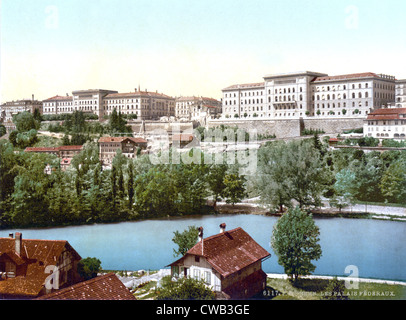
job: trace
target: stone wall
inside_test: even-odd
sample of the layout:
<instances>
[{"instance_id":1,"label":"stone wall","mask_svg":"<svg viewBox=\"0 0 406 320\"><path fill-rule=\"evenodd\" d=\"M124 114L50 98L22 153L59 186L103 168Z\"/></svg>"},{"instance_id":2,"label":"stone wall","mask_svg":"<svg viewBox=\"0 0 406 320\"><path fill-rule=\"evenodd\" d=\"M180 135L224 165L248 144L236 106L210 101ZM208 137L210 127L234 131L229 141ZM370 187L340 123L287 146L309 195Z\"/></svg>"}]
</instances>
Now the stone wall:
<instances>
[{"instance_id":1,"label":"stone wall","mask_svg":"<svg viewBox=\"0 0 406 320\"><path fill-rule=\"evenodd\" d=\"M334 118L330 119L305 119L301 120L301 130L306 129L318 129L322 130L327 134L338 133L342 133L347 130L361 128L363 128L364 120L363 118L350 118L346 119L340 118Z\"/></svg>"},{"instance_id":2,"label":"stone wall","mask_svg":"<svg viewBox=\"0 0 406 320\"><path fill-rule=\"evenodd\" d=\"M181 132L188 131L193 131L193 122L172 122L150 121L144 121L144 123L137 121L133 121L128 123L131 127L134 133L136 134L140 133L151 134L158 131L164 131L169 133L175 130L175 131L180 130Z\"/></svg>"},{"instance_id":3,"label":"stone wall","mask_svg":"<svg viewBox=\"0 0 406 320\"><path fill-rule=\"evenodd\" d=\"M243 120L219 119L209 120L207 124L209 128L219 127L221 125L232 127L236 127L247 130L256 129L258 134L267 135L271 135L275 134L277 138L289 138L298 137L303 129L317 129L322 130L328 134L337 134L350 129L363 128L363 118L349 118L345 119L339 118L323 119L307 118L305 119L273 120ZM164 131L169 133L173 130L187 131L191 132L196 125L192 122L172 122L150 121L133 121L128 124L132 127L134 133L142 133L141 127L144 126L146 134L152 134L156 131Z\"/></svg>"},{"instance_id":4,"label":"stone wall","mask_svg":"<svg viewBox=\"0 0 406 320\"><path fill-rule=\"evenodd\" d=\"M208 127L211 128L217 127L221 125L232 127L237 127L248 131L256 128L258 134L266 135L271 135L275 134L277 138L284 138L295 137L300 136L300 122L297 118L297 120L224 120L210 120L208 123Z\"/></svg>"},{"instance_id":5,"label":"stone wall","mask_svg":"<svg viewBox=\"0 0 406 320\"><path fill-rule=\"evenodd\" d=\"M211 128L216 127L221 125L241 128L247 130L256 129L258 134L266 134L270 135L275 134L277 138L287 138L298 137L303 129L319 129L328 134L341 133L347 130L361 128L363 127L363 118L352 118L344 119L340 118L322 119L310 119L273 120L232 120L226 119L210 120L207 127Z\"/></svg>"}]
</instances>

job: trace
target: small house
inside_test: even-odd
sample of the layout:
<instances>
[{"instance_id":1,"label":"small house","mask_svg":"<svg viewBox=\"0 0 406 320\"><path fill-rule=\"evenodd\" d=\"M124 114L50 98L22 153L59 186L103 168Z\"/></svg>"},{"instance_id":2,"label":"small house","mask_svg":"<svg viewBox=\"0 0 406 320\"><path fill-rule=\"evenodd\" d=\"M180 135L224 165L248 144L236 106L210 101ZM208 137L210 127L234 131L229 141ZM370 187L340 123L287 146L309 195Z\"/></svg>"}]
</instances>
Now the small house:
<instances>
[{"instance_id":1,"label":"small house","mask_svg":"<svg viewBox=\"0 0 406 320\"><path fill-rule=\"evenodd\" d=\"M270 257L270 254L263 248L246 232L241 227L226 231L226 226L224 223L220 225L220 233L203 239L203 228L199 227L199 241L181 258L171 264L171 275L176 278L185 277L191 277L202 281L215 292L217 298L234 299L245 299L250 298L265 289L267 276L262 269L262 261Z\"/></svg>"},{"instance_id":2,"label":"small house","mask_svg":"<svg viewBox=\"0 0 406 320\"><path fill-rule=\"evenodd\" d=\"M67 241L63 240L44 240L22 239L22 233L16 232L14 238L12 233L8 238L0 238L0 298L11 299L31 299L42 295L76 283L82 280L77 271L77 264L81 259L80 255L73 249Z\"/></svg>"}]
</instances>

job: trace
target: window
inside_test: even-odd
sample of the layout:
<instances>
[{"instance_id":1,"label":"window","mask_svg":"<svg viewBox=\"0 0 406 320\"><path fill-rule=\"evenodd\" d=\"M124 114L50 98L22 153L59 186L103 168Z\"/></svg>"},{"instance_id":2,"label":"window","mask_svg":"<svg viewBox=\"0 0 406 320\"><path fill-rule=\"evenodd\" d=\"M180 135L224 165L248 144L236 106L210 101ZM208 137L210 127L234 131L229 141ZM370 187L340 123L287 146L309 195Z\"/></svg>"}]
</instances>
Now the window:
<instances>
[{"instance_id":1,"label":"window","mask_svg":"<svg viewBox=\"0 0 406 320\"><path fill-rule=\"evenodd\" d=\"M204 280L207 285L210 285L211 283L211 272L207 271L205 271L204 274Z\"/></svg>"},{"instance_id":2,"label":"window","mask_svg":"<svg viewBox=\"0 0 406 320\"><path fill-rule=\"evenodd\" d=\"M176 277L180 276L179 275L179 267L177 266L172 266L172 274Z\"/></svg>"},{"instance_id":3,"label":"window","mask_svg":"<svg viewBox=\"0 0 406 320\"><path fill-rule=\"evenodd\" d=\"M198 279L196 280L200 280L200 270L198 269L194 269L193 272L193 278Z\"/></svg>"}]
</instances>

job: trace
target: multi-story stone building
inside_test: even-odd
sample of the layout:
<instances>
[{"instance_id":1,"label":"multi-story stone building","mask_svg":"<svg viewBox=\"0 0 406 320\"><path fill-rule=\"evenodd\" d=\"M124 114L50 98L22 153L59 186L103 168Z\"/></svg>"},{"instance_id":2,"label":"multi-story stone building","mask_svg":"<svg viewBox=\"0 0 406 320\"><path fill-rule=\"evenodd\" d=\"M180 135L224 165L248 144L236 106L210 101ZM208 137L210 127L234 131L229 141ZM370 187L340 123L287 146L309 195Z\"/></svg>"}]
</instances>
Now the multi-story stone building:
<instances>
[{"instance_id":1,"label":"multi-story stone building","mask_svg":"<svg viewBox=\"0 0 406 320\"><path fill-rule=\"evenodd\" d=\"M62 114L71 113L73 112L73 97L68 95L64 96L60 96L58 95L45 100L43 100L43 114L46 115Z\"/></svg>"},{"instance_id":2,"label":"multi-story stone building","mask_svg":"<svg viewBox=\"0 0 406 320\"><path fill-rule=\"evenodd\" d=\"M16 128L13 122L13 117L19 113L26 111L33 113L36 109L42 114L43 110L42 105L43 105L42 101L34 100L34 94L31 100L27 99L7 102L1 105L0 121L6 128L7 132L10 132Z\"/></svg>"},{"instance_id":3,"label":"multi-story stone building","mask_svg":"<svg viewBox=\"0 0 406 320\"><path fill-rule=\"evenodd\" d=\"M179 119L196 120L207 116L215 118L220 114L222 110L222 106L221 102L213 98L203 97L189 96L184 97L180 97L176 98L175 117Z\"/></svg>"},{"instance_id":4,"label":"multi-story stone building","mask_svg":"<svg viewBox=\"0 0 406 320\"><path fill-rule=\"evenodd\" d=\"M394 76L380 75L371 72L365 73L351 74L336 76L331 76L321 73L306 71L271 75L264 76L264 82L259 83L234 85L223 89L223 118L257 118L280 119L296 119L310 117L317 118L350 117L365 117L370 111L383 106L387 106L395 100L395 80Z\"/></svg>"},{"instance_id":5,"label":"multi-story stone building","mask_svg":"<svg viewBox=\"0 0 406 320\"><path fill-rule=\"evenodd\" d=\"M101 119L104 114L104 99L107 95L117 93L117 91L110 90L96 89L90 89L88 90L78 90L72 92L73 98L73 111L91 112L97 115Z\"/></svg>"},{"instance_id":6,"label":"multi-story stone building","mask_svg":"<svg viewBox=\"0 0 406 320\"><path fill-rule=\"evenodd\" d=\"M247 118L256 117L259 111L264 111L265 105L265 82L260 83L238 84L223 89L223 109L222 113L224 118L240 118L242 117ZM265 117L265 113L261 112L262 117Z\"/></svg>"},{"instance_id":7,"label":"multi-story stone building","mask_svg":"<svg viewBox=\"0 0 406 320\"><path fill-rule=\"evenodd\" d=\"M402 108L406 108L406 79L402 79L404 80L397 80L396 83L396 91L395 106L398 107Z\"/></svg>"},{"instance_id":8,"label":"multi-story stone building","mask_svg":"<svg viewBox=\"0 0 406 320\"><path fill-rule=\"evenodd\" d=\"M158 119L161 117L170 117L175 116L175 98L169 96L161 93L145 91L135 90L135 92L125 93L110 93L104 97L103 106L103 114L110 115L115 108L117 112L121 112L123 114L133 114L137 115L137 119L146 120Z\"/></svg>"}]
</instances>

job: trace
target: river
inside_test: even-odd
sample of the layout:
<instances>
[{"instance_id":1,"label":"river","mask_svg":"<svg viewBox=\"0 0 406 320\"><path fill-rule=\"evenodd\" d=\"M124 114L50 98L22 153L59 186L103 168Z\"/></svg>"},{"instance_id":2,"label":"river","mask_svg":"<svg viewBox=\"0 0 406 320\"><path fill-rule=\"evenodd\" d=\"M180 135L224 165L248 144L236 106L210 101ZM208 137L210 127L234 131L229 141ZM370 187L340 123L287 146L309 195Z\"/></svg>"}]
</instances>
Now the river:
<instances>
[{"instance_id":1,"label":"river","mask_svg":"<svg viewBox=\"0 0 406 320\"><path fill-rule=\"evenodd\" d=\"M194 216L178 218L172 218L108 224L100 224L54 228L0 230L0 237L7 237L9 233L22 232L24 239L44 239L67 240L83 258L88 257L96 257L101 260L103 268L107 270L152 270L161 269L177 259L173 254L173 249L176 245L171 241L174 231L182 231L191 225L204 227L204 237L219 233L219 224L226 222L228 230L238 227L242 227L246 231L262 246L271 253L271 257L263 262L263 270L268 273L284 273L283 268L277 263L277 259L270 246L270 240L273 226L278 218L259 215L239 215ZM324 275L350 276L350 271L345 270L347 266L356 266L359 277L391 280L406 281L406 223L371 219L313 218L320 229L320 244L323 252L322 256L318 261L314 261L316 268L314 274Z\"/></svg>"}]
</instances>

